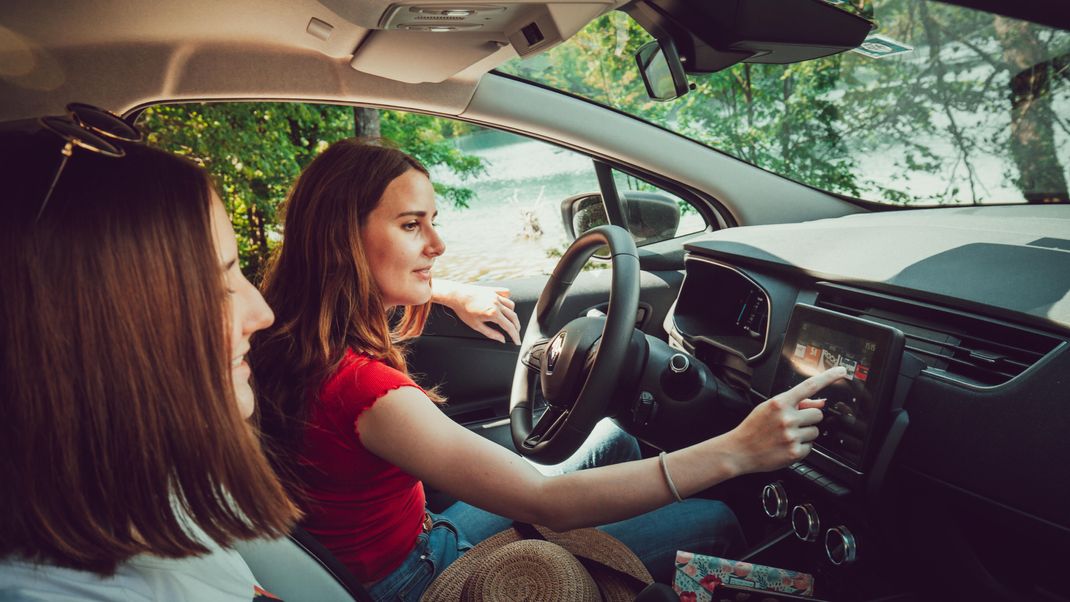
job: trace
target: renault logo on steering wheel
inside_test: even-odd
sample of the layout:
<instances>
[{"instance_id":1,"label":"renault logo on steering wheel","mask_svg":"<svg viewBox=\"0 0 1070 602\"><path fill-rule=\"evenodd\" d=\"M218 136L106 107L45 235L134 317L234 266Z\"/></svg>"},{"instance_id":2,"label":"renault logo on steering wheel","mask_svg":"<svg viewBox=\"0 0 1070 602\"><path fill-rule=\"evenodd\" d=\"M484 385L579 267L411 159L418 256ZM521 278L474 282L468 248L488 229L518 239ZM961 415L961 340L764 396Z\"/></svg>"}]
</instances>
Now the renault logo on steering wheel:
<instances>
[{"instance_id":1,"label":"renault logo on steering wheel","mask_svg":"<svg viewBox=\"0 0 1070 602\"><path fill-rule=\"evenodd\" d=\"M566 336L565 333L560 333L550 344L547 354L547 374L552 374L558 360L561 354Z\"/></svg>"}]
</instances>

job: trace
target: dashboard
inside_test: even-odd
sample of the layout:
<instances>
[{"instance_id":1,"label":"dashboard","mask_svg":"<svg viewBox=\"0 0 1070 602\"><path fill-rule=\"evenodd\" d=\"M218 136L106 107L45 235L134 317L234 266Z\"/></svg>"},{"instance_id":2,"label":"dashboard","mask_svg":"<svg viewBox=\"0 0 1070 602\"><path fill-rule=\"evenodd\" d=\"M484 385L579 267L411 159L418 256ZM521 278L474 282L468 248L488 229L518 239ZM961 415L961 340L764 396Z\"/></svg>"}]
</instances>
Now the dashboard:
<instances>
[{"instance_id":1,"label":"dashboard","mask_svg":"<svg viewBox=\"0 0 1070 602\"><path fill-rule=\"evenodd\" d=\"M910 559L946 563L953 549L957 574L1000 581L1006 568L1023 561L1017 550L1070 542L1070 438L1070 207L1064 205L929 209L862 214L807 223L736 228L714 232L687 245L686 274L678 297L665 322L671 346L693 355L755 404L830 366L844 365L850 377L821 394L829 399L814 451L800 464L756 480L761 496L748 492L739 504L758 506L760 526L744 525L760 539L787 527L814 560L809 570L875 570L873 565ZM1052 577L1029 586L1044 592L1063 592L1068 587Z\"/></svg>"}]
</instances>

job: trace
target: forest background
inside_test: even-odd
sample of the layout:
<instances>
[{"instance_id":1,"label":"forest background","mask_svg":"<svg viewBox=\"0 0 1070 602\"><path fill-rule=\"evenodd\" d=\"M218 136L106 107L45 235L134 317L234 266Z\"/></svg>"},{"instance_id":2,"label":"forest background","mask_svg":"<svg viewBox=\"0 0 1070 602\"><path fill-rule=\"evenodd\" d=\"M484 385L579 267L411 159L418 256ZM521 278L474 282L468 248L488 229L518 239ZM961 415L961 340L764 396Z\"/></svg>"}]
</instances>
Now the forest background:
<instances>
[{"instance_id":1,"label":"forest background","mask_svg":"<svg viewBox=\"0 0 1070 602\"><path fill-rule=\"evenodd\" d=\"M643 118L736 157L817 188L852 197L901 204L933 204L999 202L1068 202L1066 162L1070 125L1070 34L1014 20L921 0L889 0L873 6L859 2L876 24L875 32L914 48L904 55L879 61L851 52L791 65L738 64L721 72L690 77L696 88L676 102L656 103L647 98L632 56L651 37L624 13L614 12L599 18L566 43L533 58L506 64L500 71L573 93ZM467 207L473 191L462 184L485 174L487 167L479 157L462 152L455 141L479 128L462 122L414 113L345 106L277 102L161 105L144 110L139 120L151 143L191 158L210 170L234 220L244 270L258 277L280 236L278 208L301 170L330 143L349 136L386 138L431 168L447 169L461 185L434 184L440 199L456 207ZM1005 190L992 193L991 177L1016 193L1012 199ZM882 170L866 169L877 158Z\"/></svg>"}]
</instances>

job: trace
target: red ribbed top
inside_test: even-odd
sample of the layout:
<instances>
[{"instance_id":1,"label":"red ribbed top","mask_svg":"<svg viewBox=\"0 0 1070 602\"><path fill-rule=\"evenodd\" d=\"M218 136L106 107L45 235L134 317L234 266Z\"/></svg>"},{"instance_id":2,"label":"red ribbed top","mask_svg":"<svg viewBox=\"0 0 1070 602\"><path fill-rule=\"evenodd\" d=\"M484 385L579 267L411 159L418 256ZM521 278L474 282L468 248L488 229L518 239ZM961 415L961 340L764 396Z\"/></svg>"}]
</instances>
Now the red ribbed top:
<instances>
[{"instance_id":1,"label":"red ribbed top","mask_svg":"<svg viewBox=\"0 0 1070 602\"><path fill-rule=\"evenodd\" d=\"M304 504L306 513L304 528L321 542L364 583L377 581L397 568L413 548L422 529L425 501L423 486L420 481L370 452L361 443L357 429L361 414L389 391L405 386L418 387L407 375L365 355L359 355L349 350L337 371L326 381L311 406L299 467L309 500Z\"/></svg>"}]
</instances>

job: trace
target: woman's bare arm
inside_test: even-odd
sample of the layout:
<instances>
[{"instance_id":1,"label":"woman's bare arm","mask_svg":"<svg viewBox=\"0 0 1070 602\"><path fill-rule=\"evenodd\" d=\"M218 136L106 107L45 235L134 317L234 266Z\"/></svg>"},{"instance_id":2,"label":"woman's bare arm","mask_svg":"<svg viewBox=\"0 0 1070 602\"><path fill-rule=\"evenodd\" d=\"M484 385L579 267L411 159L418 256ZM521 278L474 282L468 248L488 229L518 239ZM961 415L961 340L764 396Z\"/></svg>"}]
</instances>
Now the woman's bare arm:
<instances>
[{"instance_id":1,"label":"woman's bare arm","mask_svg":"<svg viewBox=\"0 0 1070 602\"><path fill-rule=\"evenodd\" d=\"M407 386L387 393L362 415L358 425L362 443L372 452L443 492L479 507L504 516L561 530L609 523L641 514L674 501L656 457L556 476L545 477L515 453L473 433L449 419L418 389ZM773 470L802 459L810 451L810 442L816 437L823 401L809 398L843 375L843 368L834 368L758 405L739 426L725 434L668 454L666 461L677 489L684 498L740 474Z\"/></svg>"}]
</instances>

